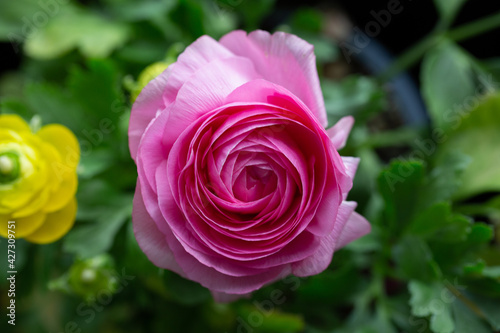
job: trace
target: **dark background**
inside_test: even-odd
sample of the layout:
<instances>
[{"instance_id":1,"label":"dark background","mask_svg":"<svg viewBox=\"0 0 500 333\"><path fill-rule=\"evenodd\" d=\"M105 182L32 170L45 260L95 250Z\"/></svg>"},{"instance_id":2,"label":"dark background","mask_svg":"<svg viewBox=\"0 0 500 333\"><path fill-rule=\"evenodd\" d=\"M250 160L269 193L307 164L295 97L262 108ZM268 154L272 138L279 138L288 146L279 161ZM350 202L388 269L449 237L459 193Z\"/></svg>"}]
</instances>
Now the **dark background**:
<instances>
[{"instance_id":1,"label":"dark background","mask_svg":"<svg viewBox=\"0 0 500 333\"><path fill-rule=\"evenodd\" d=\"M401 13L393 16L390 24L381 31L377 38L392 54L397 55L418 41L433 29L438 19L438 15L432 0L400 0L404 9ZM388 0L353 1L354 0L326 1L308 0L310 1L276 0L276 11L262 23L262 28L268 28L282 21L294 11L307 6L335 6L346 12L351 18L353 24L363 29L366 24L374 19L370 13L373 10L377 12L387 8ZM500 56L500 28L460 43L464 48L479 59L485 59ZM461 10L454 24L456 26L472 21L491 14L500 9L500 2L489 0L469 0ZM0 43L0 73L18 68L21 61L21 54L16 54L10 43ZM414 79L418 82L418 67L414 67L410 71ZM86 3L93 1L80 1Z\"/></svg>"}]
</instances>

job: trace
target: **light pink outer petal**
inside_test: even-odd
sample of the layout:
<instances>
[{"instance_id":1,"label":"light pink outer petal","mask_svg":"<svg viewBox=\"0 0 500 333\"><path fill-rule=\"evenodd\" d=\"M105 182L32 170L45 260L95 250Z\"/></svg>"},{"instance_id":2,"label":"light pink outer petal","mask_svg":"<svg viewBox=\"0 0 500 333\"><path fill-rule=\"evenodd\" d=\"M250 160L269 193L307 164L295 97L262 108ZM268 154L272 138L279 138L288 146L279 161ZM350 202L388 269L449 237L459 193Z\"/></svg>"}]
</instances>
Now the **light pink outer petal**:
<instances>
[{"instance_id":1,"label":"light pink outer petal","mask_svg":"<svg viewBox=\"0 0 500 333\"><path fill-rule=\"evenodd\" d=\"M183 276L182 270L178 265L175 260L172 252L167 244L164 234L159 231L155 223L146 209L141 192L141 186L138 179L133 204L133 210L132 217L134 233L140 247L152 263L159 267L171 270Z\"/></svg>"},{"instance_id":2,"label":"light pink outer petal","mask_svg":"<svg viewBox=\"0 0 500 333\"><path fill-rule=\"evenodd\" d=\"M273 34L260 30L254 31L247 35L245 31L232 31L221 38L220 43L235 54L251 59L258 73L262 75L266 80L283 86L302 100L310 109L324 128L327 124L327 117L322 93L316 67L316 59L314 53L314 47L310 44L296 36L282 32L277 32Z\"/></svg>"},{"instance_id":3,"label":"light pink outer petal","mask_svg":"<svg viewBox=\"0 0 500 333\"><path fill-rule=\"evenodd\" d=\"M209 36L202 36L194 42L178 57L177 62L169 66L164 72L154 79L143 89L133 105L130 119L129 132L129 148L133 159L135 160L141 137L151 120L154 119L157 113L163 110L175 101L178 92L181 88L190 78L195 73L200 69L204 67L214 60L224 59L235 55Z\"/></svg>"},{"instance_id":4,"label":"light pink outer petal","mask_svg":"<svg viewBox=\"0 0 500 333\"><path fill-rule=\"evenodd\" d=\"M334 250L339 248L352 241L368 233L371 228L370 224L358 214L353 211L358 203L345 201L340 205L334 228L331 234L323 238L317 251L310 257L293 265L292 269L294 275L301 277L319 274L327 268L331 261L333 256Z\"/></svg>"},{"instance_id":5,"label":"light pink outer petal","mask_svg":"<svg viewBox=\"0 0 500 333\"><path fill-rule=\"evenodd\" d=\"M342 156L341 158L346 169L346 172L349 178L354 179L360 160L361 159L356 157Z\"/></svg>"},{"instance_id":6,"label":"light pink outer petal","mask_svg":"<svg viewBox=\"0 0 500 333\"><path fill-rule=\"evenodd\" d=\"M166 105L174 102L178 92L185 82L189 81L192 75L200 69L204 67L214 60L225 59L234 56L234 54L212 38L206 35L199 38L185 49L179 56L173 67L173 71L169 75L167 83L164 88L163 98Z\"/></svg>"},{"instance_id":7,"label":"light pink outer petal","mask_svg":"<svg viewBox=\"0 0 500 333\"><path fill-rule=\"evenodd\" d=\"M354 118L351 116L347 116L342 118L332 127L327 130L327 132L337 150L339 150L344 147L347 140L350 132L354 123Z\"/></svg>"},{"instance_id":8,"label":"light pink outer petal","mask_svg":"<svg viewBox=\"0 0 500 333\"><path fill-rule=\"evenodd\" d=\"M343 229L339 239L336 244L336 249L343 247L349 243L367 234L371 231L371 226L369 222L362 216L354 211L350 217Z\"/></svg>"},{"instance_id":9,"label":"light pink outer petal","mask_svg":"<svg viewBox=\"0 0 500 333\"><path fill-rule=\"evenodd\" d=\"M129 147L131 156L135 161L141 137L148 126L151 120L155 118L156 114L165 108L165 105L162 98L164 88L167 83L167 76L164 71L163 74L154 79L145 87L137 98L132 108L130 119L128 135L129 139Z\"/></svg>"},{"instance_id":10,"label":"light pink outer petal","mask_svg":"<svg viewBox=\"0 0 500 333\"><path fill-rule=\"evenodd\" d=\"M341 158L343 163L345 167L347 176L351 179L351 183L353 181L360 161L360 158L342 156ZM349 192L344 190L343 195L343 200L346 200L347 197ZM349 189L350 190L352 186L350 186Z\"/></svg>"}]
</instances>

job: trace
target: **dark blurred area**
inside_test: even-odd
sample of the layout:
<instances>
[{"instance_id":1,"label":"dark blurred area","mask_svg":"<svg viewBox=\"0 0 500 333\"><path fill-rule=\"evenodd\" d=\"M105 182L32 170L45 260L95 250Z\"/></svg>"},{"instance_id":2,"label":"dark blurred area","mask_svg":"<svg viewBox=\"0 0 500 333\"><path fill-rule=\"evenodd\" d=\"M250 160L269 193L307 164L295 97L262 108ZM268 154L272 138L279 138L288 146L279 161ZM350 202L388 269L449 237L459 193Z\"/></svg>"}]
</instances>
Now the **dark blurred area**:
<instances>
[{"instance_id":1,"label":"dark blurred area","mask_svg":"<svg viewBox=\"0 0 500 333\"><path fill-rule=\"evenodd\" d=\"M381 30L380 34L375 38L394 55L398 55L421 39L433 30L438 19L438 15L433 0L416 1L407 0L401 0L400 3L403 9L399 14L393 15L389 24ZM363 30L367 23L374 20L371 11L378 12L387 8L389 0L355 1L344 0L340 1L307 1L307 5L304 1L278 0L276 4L277 10L273 19L278 19L286 15L282 13L291 13L305 6L314 6L322 8L333 7L345 12L350 18L353 24ZM500 48L496 41L500 40L500 28L486 33L460 43L466 50L479 59L486 59L498 56ZM491 14L500 9L500 2L487 0L467 1L452 26L459 26ZM419 68L417 66L410 69L410 73L416 81L419 81Z\"/></svg>"},{"instance_id":2,"label":"dark blurred area","mask_svg":"<svg viewBox=\"0 0 500 333\"><path fill-rule=\"evenodd\" d=\"M392 16L389 24L381 30L376 39L394 55L399 54L425 36L435 27L438 17L434 4L432 0L421 1L401 0L400 4L403 9L399 14ZM304 1L277 0L274 11L260 23L263 29L271 30L291 16L292 13L305 7L327 8L334 8L346 13L354 25L364 30L367 23L374 20L372 13L386 9L390 1L386 0L360 1L322 1L318 0ZM479 59L487 59L498 55L500 48L497 42L500 38L500 30L496 29L487 33L477 36L460 43L466 50ZM500 9L500 2L488 0L474 0L466 3L455 21L454 26L458 26L475 20L488 15ZM1 61L0 66L0 73L19 68L21 53L16 53L11 44L3 42L0 46ZM410 69L410 73L417 82L420 69L416 66ZM79 1L85 4L99 1Z\"/></svg>"}]
</instances>

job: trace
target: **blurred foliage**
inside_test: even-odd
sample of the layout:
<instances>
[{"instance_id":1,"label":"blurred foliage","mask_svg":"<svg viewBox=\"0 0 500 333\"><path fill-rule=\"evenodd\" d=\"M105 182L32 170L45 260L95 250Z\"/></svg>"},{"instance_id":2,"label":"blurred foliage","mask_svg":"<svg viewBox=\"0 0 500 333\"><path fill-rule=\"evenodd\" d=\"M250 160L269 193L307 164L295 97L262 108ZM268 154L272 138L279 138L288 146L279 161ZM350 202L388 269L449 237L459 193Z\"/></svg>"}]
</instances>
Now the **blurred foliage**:
<instances>
[{"instance_id":1,"label":"blurred foliage","mask_svg":"<svg viewBox=\"0 0 500 333\"><path fill-rule=\"evenodd\" d=\"M84 4L66 0L19 0L3 4L0 13L0 39L10 43L23 60L20 69L0 77L0 113L14 113L44 123L59 122L71 128L80 140L82 155L79 167L78 213L76 226L61 242L37 247L21 240L16 242L17 287L16 292L17 319L15 328L1 320L2 332L299 332L318 333L421 332L492 332L500 330L500 185L499 162L500 95L495 81L500 79L500 59L477 60L455 42L449 29L465 0L434 0L441 17L431 43L426 43L424 51L410 54L410 58L422 59L421 90L432 123L424 129L401 123L391 85L354 67L341 77L329 75L328 66L345 64L335 43L325 32L325 15L317 8L304 7L289 16L278 28L298 35L314 44L330 125L344 115L354 115L357 121L343 154L362 158L349 199L359 202L358 210L372 222L373 232L336 253L330 267L324 273L308 278L289 277L255 292L251 297L228 304L215 304L206 288L154 266L139 248L132 230L131 210L137 170L128 153L127 132L130 104L145 83L175 59L185 46L205 33L217 38L237 27L248 31L261 27L275 9L274 0L88 0ZM7 307L7 260L0 261L0 306ZM0 251L7 253L7 241L0 238Z\"/></svg>"}]
</instances>

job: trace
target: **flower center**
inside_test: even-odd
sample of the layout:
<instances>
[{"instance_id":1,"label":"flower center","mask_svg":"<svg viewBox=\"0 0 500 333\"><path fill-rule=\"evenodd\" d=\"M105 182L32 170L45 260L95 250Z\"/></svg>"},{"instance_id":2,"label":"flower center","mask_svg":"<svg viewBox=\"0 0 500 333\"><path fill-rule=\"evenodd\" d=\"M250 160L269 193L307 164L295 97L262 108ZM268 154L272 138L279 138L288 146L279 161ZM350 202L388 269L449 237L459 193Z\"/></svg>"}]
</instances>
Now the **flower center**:
<instances>
[{"instance_id":1,"label":"flower center","mask_svg":"<svg viewBox=\"0 0 500 333\"><path fill-rule=\"evenodd\" d=\"M246 166L238 178L233 189L234 192L237 198L245 202L257 200L271 193L276 188L277 178L273 170L266 166L261 166L252 165L250 166Z\"/></svg>"},{"instance_id":2,"label":"flower center","mask_svg":"<svg viewBox=\"0 0 500 333\"><path fill-rule=\"evenodd\" d=\"M20 175L20 166L19 157L16 153L12 152L5 152L0 154L0 184L5 184L10 183L16 180Z\"/></svg>"}]
</instances>

